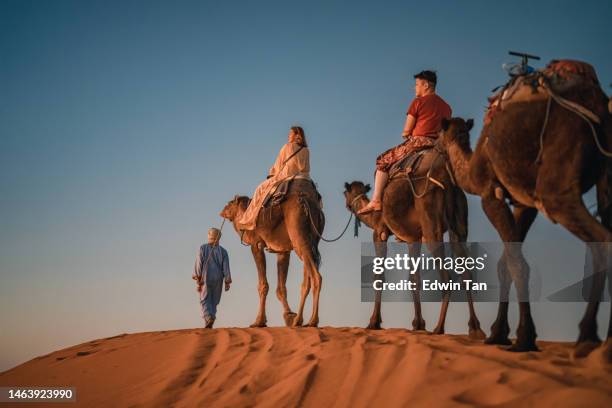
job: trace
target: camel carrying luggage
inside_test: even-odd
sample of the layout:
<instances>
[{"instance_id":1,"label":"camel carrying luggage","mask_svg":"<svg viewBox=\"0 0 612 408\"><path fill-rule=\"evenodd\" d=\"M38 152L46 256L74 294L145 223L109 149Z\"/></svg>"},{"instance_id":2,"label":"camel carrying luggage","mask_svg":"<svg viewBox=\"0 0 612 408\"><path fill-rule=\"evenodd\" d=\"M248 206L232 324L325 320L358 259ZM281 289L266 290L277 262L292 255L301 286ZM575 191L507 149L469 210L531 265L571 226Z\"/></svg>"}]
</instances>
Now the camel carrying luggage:
<instances>
[{"instance_id":1,"label":"camel carrying luggage","mask_svg":"<svg viewBox=\"0 0 612 408\"><path fill-rule=\"evenodd\" d=\"M594 91L600 88L596 74L592 66L584 62L572 60L553 60L544 68L531 73L512 77L507 84L502 87L500 91L489 98L489 104L484 121L485 125L491 122L494 115L508 106L515 103L530 102L552 98L562 105L566 105L572 110L580 112L594 122L599 124L599 118L592 112L594 107L600 102L596 100L600 95ZM592 98L587 104L581 105L563 97L567 92L576 89L593 89Z\"/></svg>"}]
</instances>

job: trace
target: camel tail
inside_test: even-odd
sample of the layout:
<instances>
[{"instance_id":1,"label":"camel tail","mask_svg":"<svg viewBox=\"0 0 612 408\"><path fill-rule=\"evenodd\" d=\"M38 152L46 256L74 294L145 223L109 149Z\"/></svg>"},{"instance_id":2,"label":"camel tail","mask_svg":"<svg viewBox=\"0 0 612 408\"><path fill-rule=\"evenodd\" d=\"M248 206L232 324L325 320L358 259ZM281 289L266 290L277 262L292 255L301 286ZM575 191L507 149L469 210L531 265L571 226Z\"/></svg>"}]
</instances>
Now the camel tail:
<instances>
[{"instance_id":1,"label":"camel tail","mask_svg":"<svg viewBox=\"0 0 612 408\"><path fill-rule=\"evenodd\" d=\"M322 262L321 254L320 253L318 247L320 240L320 236L315 236L313 240L312 251L315 264L318 270ZM325 223L325 217L323 212L319 210L319 223L318 227L319 231L323 231Z\"/></svg>"},{"instance_id":2,"label":"camel tail","mask_svg":"<svg viewBox=\"0 0 612 408\"><path fill-rule=\"evenodd\" d=\"M319 269L322 261L321 260L321 255L318 249L318 245L313 245L312 249L313 257L317 269Z\"/></svg>"}]
</instances>

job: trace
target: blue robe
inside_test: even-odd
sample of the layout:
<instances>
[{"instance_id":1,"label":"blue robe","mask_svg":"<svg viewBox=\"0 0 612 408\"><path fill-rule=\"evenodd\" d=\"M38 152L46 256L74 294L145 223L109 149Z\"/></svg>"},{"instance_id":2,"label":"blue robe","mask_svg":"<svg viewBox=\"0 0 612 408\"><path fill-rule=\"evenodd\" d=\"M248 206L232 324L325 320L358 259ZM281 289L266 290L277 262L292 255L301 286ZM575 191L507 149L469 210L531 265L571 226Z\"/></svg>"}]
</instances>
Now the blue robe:
<instances>
[{"instance_id":1,"label":"blue robe","mask_svg":"<svg viewBox=\"0 0 612 408\"><path fill-rule=\"evenodd\" d=\"M219 245L204 244L200 248L196 258L194 269L194 276L202 277L201 281L203 285L200 295L200 301L202 312L202 316L207 323L212 318L216 318L217 305L219 304L223 288L224 280L231 280L229 264L229 258L226 250Z\"/></svg>"}]
</instances>

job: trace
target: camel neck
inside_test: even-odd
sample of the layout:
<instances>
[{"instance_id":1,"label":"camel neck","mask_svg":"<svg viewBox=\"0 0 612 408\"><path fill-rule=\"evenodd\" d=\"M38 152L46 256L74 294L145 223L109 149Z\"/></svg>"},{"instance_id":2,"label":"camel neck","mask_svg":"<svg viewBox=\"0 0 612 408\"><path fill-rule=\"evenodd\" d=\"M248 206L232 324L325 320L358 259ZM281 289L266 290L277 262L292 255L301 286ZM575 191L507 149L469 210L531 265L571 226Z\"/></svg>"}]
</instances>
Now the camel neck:
<instances>
[{"instance_id":1,"label":"camel neck","mask_svg":"<svg viewBox=\"0 0 612 408\"><path fill-rule=\"evenodd\" d=\"M246 210L239 210L233 219L232 224L235 230L244 244L249 244L249 245L253 244L252 240L253 236L253 231L249 230L244 230L240 229L238 219L239 221Z\"/></svg>"},{"instance_id":2,"label":"camel neck","mask_svg":"<svg viewBox=\"0 0 612 408\"><path fill-rule=\"evenodd\" d=\"M356 217L370 228L374 228L376 221L375 217L377 216L375 212L366 213L368 214L357 215L357 212L367 205L371 201L364 195L361 199L357 200L353 206L353 211Z\"/></svg>"},{"instance_id":3,"label":"camel neck","mask_svg":"<svg viewBox=\"0 0 612 408\"><path fill-rule=\"evenodd\" d=\"M454 175L460 187L467 192L471 194L476 194L475 188L470 177L470 163L473 153L470 147L465 147L459 146L457 143L453 143L448 146L447 151Z\"/></svg>"}]
</instances>

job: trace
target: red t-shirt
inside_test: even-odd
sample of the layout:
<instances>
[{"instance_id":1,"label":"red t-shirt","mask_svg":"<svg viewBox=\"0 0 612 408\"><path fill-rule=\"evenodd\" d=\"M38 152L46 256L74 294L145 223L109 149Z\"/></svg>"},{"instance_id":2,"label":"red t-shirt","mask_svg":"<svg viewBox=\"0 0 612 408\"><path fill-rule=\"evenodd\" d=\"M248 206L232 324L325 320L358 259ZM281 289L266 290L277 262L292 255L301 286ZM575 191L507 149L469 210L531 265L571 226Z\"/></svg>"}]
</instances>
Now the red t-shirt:
<instances>
[{"instance_id":1,"label":"red t-shirt","mask_svg":"<svg viewBox=\"0 0 612 408\"><path fill-rule=\"evenodd\" d=\"M407 113L415 117L416 123L412 133L413 136L436 136L441 129L441 122L443 118L450 119L452 112L451 108L442 98L435 94L430 94L424 96L415 98L411 104Z\"/></svg>"}]
</instances>

